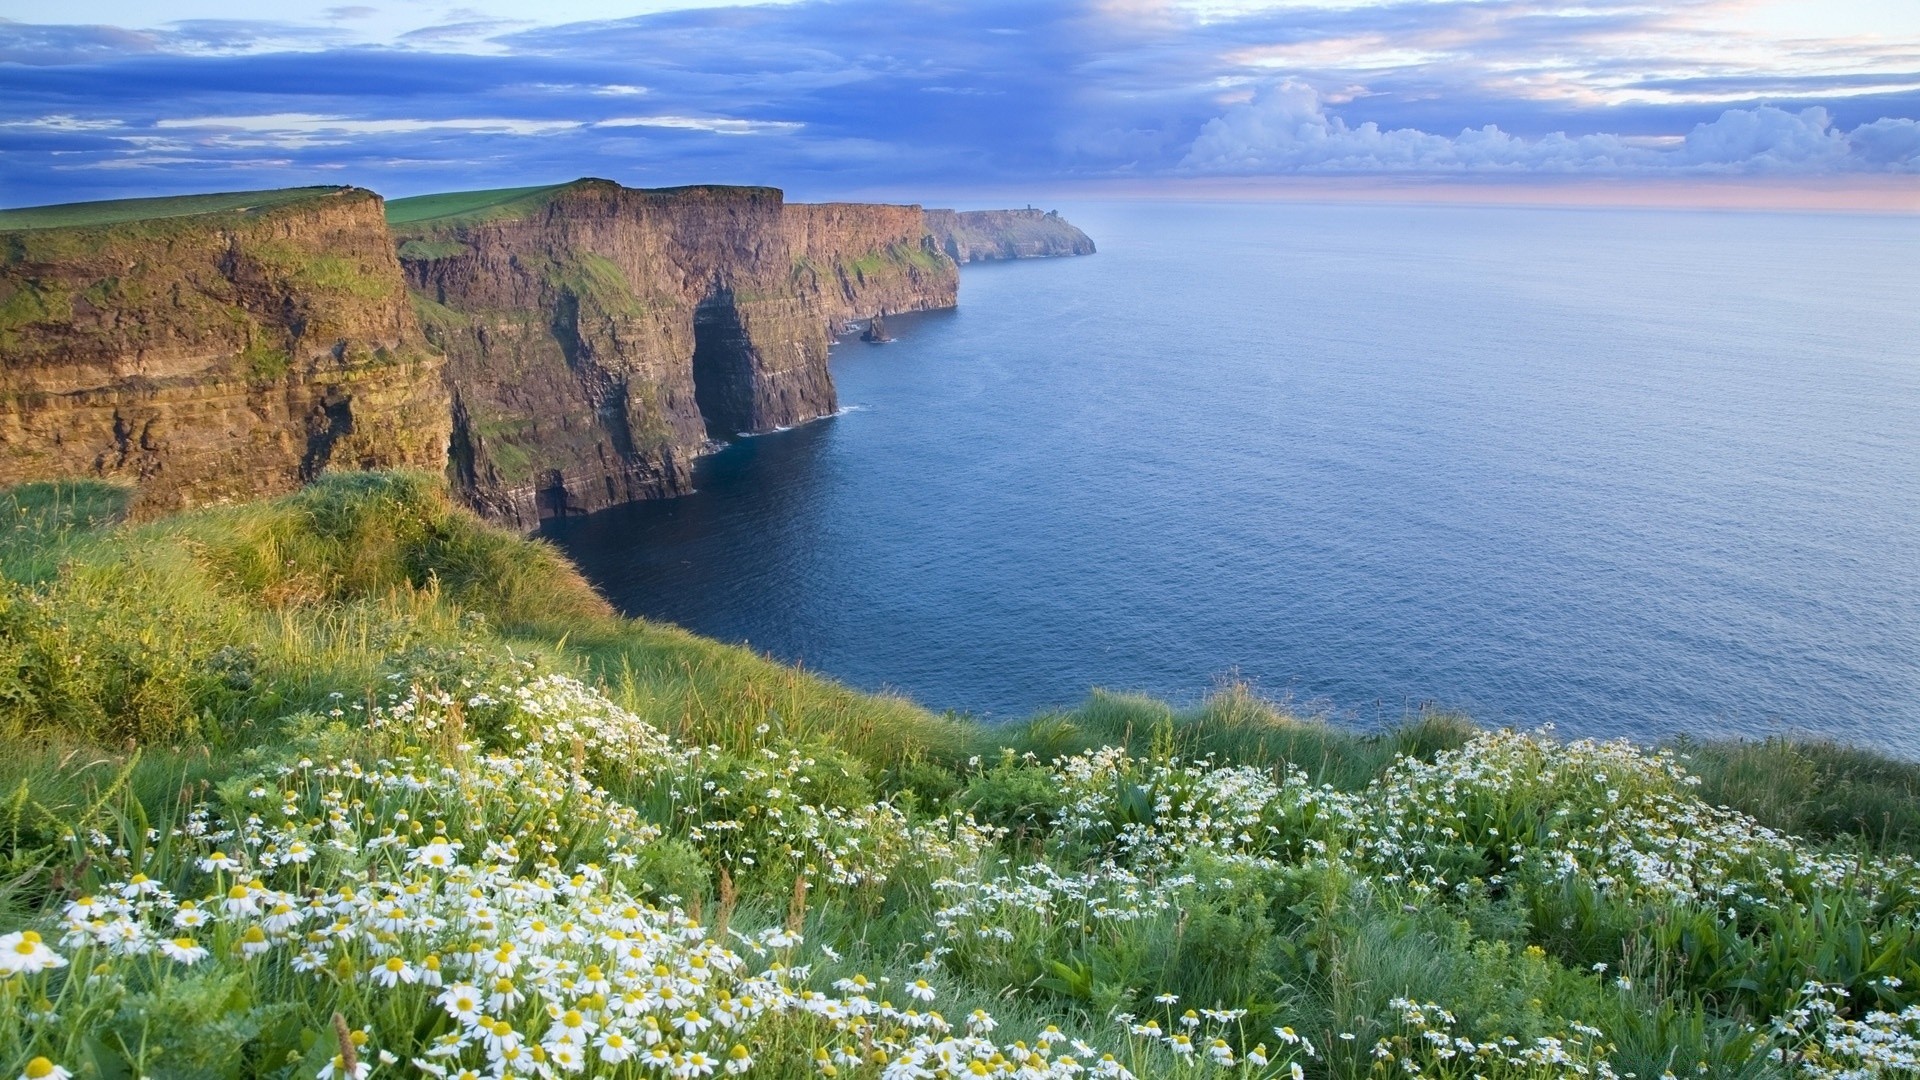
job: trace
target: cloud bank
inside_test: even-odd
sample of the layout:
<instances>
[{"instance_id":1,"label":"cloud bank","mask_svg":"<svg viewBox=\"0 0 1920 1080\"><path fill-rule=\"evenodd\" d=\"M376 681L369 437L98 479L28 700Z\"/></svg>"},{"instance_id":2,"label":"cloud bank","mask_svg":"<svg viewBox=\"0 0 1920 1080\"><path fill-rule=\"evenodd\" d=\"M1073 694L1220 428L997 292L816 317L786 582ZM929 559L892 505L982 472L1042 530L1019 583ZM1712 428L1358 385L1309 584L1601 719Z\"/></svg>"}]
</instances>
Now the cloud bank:
<instances>
[{"instance_id":1,"label":"cloud bank","mask_svg":"<svg viewBox=\"0 0 1920 1080\"><path fill-rule=\"evenodd\" d=\"M1772 106L1724 110L1714 121L1698 123L1670 146L1603 133L1573 136L1557 131L1535 139L1516 137L1491 124L1447 136L1410 128L1387 129L1370 121L1353 126L1330 112L1320 93L1304 82L1290 79L1260 90L1252 99L1205 123L1180 164L1182 172L1215 174L1520 172L1610 174L1681 170L1700 173L1813 175L1846 172L1920 173L1920 123L1905 118L1885 118L1842 131L1824 106L1791 111Z\"/></svg>"}]
</instances>

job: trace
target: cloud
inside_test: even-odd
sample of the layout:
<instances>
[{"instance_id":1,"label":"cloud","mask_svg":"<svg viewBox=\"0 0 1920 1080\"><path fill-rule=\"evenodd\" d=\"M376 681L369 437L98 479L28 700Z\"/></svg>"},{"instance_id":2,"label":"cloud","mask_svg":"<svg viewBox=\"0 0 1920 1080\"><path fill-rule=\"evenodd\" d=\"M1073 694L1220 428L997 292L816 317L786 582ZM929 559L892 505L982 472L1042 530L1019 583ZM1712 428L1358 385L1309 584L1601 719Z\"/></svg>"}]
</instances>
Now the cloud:
<instances>
[{"instance_id":1,"label":"cloud","mask_svg":"<svg viewBox=\"0 0 1920 1080\"><path fill-rule=\"evenodd\" d=\"M1883 118L1872 123L1859 126L1849 133L1848 141L1854 155L1867 163L1892 170L1920 172L1920 122L1903 118Z\"/></svg>"},{"instance_id":2,"label":"cloud","mask_svg":"<svg viewBox=\"0 0 1920 1080\"><path fill-rule=\"evenodd\" d=\"M294 113L260 115L208 116L161 120L152 125L156 129L191 129L213 134L224 141L257 144L313 145L316 138L337 139L354 136L413 134L440 131L493 135L532 136L547 135L579 128L583 123L575 120L543 120L512 118L396 118L366 119ZM251 138L234 140L233 133L241 133Z\"/></svg>"},{"instance_id":3,"label":"cloud","mask_svg":"<svg viewBox=\"0 0 1920 1080\"><path fill-rule=\"evenodd\" d=\"M1915 171L1911 117L1920 116L1920 39L1767 41L1741 30L1704 31L1734 0L1584 0L1573 6L1530 0L1288 0L1287 4L1169 0L802 0L682 9L573 25L499 23L486 13L413 3L364 19L344 6L309 28L276 22L178 23L137 30L0 22L0 197L9 202L151 193L178 167L177 188L317 183L345 167L357 181L395 194L606 174L644 186L710 181L775 184L822 197L882 188L902 193L1117 177L1144 179L1211 173L1434 173L1458 176L1654 172L1807 174Z\"/></svg>"},{"instance_id":4,"label":"cloud","mask_svg":"<svg viewBox=\"0 0 1920 1080\"><path fill-rule=\"evenodd\" d=\"M724 135L757 135L799 131L806 126L798 122L674 116L651 116L647 117L617 117L596 122L593 126L597 128L647 127L699 131Z\"/></svg>"},{"instance_id":5,"label":"cloud","mask_svg":"<svg viewBox=\"0 0 1920 1080\"><path fill-rule=\"evenodd\" d=\"M1253 175L1300 173L1419 173L1500 172L1629 174L1656 171L1810 174L1857 171L1920 171L1920 125L1906 119L1883 119L1843 133L1824 107L1811 107L1795 112L1771 106L1726 110L1714 120L1696 124L1673 149L1607 132L1574 136L1559 132L1528 140L1489 124L1448 136L1411 128L1386 129L1370 121L1353 126L1329 111L1320 93L1303 81L1287 79L1261 89L1250 101L1232 107L1205 123L1180 164L1184 172Z\"/></svg>"}]
</instances>

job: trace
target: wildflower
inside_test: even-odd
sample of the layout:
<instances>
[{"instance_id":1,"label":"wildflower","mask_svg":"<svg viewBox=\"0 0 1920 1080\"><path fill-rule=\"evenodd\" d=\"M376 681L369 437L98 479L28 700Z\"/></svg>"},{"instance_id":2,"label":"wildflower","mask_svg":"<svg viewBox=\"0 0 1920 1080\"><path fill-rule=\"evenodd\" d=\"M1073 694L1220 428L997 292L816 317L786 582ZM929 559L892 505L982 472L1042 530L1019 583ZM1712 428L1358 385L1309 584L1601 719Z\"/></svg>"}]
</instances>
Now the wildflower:
<instances>
[{"instance_id":1,"label":"wildflower","mask_svg":"<svg viewBox=\"0 0 1920 1080\"><path fill-rule=\"evenodd\" d=\"M236 884L229 891L223 903L223 908L229 916L243 916L255 914L257 910L257 903L249 886L242 884Z\"/></svg>"},{"instance_id":2,"label":"wildflower","mask_svg":"<svg viewBox=\"0 0 1920 1080\"><path fill-rule=\"evenodd\" d=\"M730 1050L724 1070L731 1075L738 1075L746 1072L753 1065L753 1060L746 1046L736 1043Z\"/></svg>"},{"instance_id":3,"label":"wildflower","mask_svg":"<svg viewBox=\"0 0 1920 1080\"><path fill-rule=\"evenodd\" d=\"M906 993L911 997L920 1001L932 1001L936 996L936 991L926 980L920 979L906 986Z\"/></svg>"},{"instance_id":4,"label":"wildflower","mask_svg":"<svg viewBox=\"0 0 1920 1080\"><path fill-rule=\"evenodd\" d=\"M458 983L445 989L435 1000L454 1018L464 1024L474 1024L480 1017L480 991L475 987L462 983Z\"/></svg>"},{"instance_id":5,"label":"wildflower","mask_svg":"<svg viewBox=\"0 0 1920 1080\"><path fill-rule=\"evenodd\" d=\"M316 1073L317 1080L365 1080L371 1071L371 1066L363 1061L357 1061L350 1070L344 1056L337 1054Z\"/></svg>"},{"instance_id":6,"label":"wildflower","mask_svg":"<svg viewBox=\"0 0 1920 1080\"><path fill-rule=\"evenodd\" d=\"M599 1052L600 1059L605 1063L612 1065L621 1063L631 1057L635 1051L634 1043L618 1031L609 1029L602 1034L595 1044Z\"/></svg>"},{"instance_id":7,"label":"wildflower","mask_svg":"<svg viewBox=\"0 0 1920 1080\"><path fill-rule=\"evenodd\" d=\"M184 965L191 966L207 956L209 951L190 937L180 937L161 941L159 947L163 955Z\"/></svg>"},{"instance_id":8,"label":"wildflower","mask_svg":"<svg viewBox=\"0 0 1920 1080\"><path fill-rule=\"evenodd\" d=\"M32 974L66 965L67 961L45 945L37 932L29 930L0 936L0 978L20 974Z\"/></svg>"},{"instance_id":9,"label":"wildflower","mask_svg":"<svg viewBox=\"0 0 1920 1080\"><path fill-rule=\"evenodd\" d=\"M120 890L123 897L130 899L153 894L159 892L161 888L158 882L153 881L143 873L134 873Z\"/></svg>"},{"instance_id":10,"label":"wildflower","mask_svg":"<svg viewBox=\"0 0 1920 1080\"><path fill-rule=\"evenodd\" d=\"M263 954L271 949L271 944L267 939L264 931L260 925L250 926L243 932L238 947L243 956L249 958L256 957Z\"/></svg>"},{"instance_id":11,"label":"wildflower","mask_svg":"<svg viewBox=\"0 0 1920 1080\"><path fill-rule=\"evenodd\" d=\"M379 985L389 988L401 983L411 984L418 979L417 972L401 957L391 957L382 963L375 965L369 973L369 977Z\"/></svg>"}]
</instances>

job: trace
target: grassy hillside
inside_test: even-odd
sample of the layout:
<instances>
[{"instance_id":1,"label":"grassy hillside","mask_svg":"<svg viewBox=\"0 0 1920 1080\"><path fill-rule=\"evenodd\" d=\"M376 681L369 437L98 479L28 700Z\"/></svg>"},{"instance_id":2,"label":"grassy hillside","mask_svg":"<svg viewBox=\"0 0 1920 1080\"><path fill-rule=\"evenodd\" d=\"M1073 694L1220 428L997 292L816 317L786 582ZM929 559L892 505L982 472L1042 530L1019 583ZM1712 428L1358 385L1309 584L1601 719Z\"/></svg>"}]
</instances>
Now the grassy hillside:
<instances>
[{"instance_id":1,"label":"grassy hillside","mask_svg":"<svg viewBox=\"0 0 1920 1080\"><path fill-rule=\"evenodd\" d=\"M580 1076L1461 1077L1911 1075L1920 1027L1920 767L1842 748L1781 742L1644 749L1484 731L1439 715L1366 736L1291 717L1232 687L1186 712L1146 698L1096 693L1081 708L997 730L872 696L677 630L616 617L550 548L479 524L424 475L334 475L292 497L130 527L116 523L124 492L102 485L28 485L0 499L0 735L11 750L0 769L0 1075L121 1077Z\"/></svg>"}]
</instances>

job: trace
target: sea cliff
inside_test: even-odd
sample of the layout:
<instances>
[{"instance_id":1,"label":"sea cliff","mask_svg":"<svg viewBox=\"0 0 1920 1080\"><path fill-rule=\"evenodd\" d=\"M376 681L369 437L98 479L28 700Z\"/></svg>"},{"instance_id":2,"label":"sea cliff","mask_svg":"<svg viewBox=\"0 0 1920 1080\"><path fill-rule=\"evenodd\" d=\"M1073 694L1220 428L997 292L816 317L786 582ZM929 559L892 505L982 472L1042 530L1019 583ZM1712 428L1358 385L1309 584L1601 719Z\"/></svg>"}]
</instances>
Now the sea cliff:
<instances>
[{"instance_id":1,"label":"sea cliff","mask_svg":"<svg viewBox=\"0 0 1920 1080\"><path fill-rule=\"evenodd\" d=\"M1054 211L1030 208L1009 210L958 211L943 209L925 210L927 227L942 250L957 263L1012 259L1088 255L1097 252L1093 240Z\"/></svg>"},{"instance_id":2,"label":"sea cliff","mask_svg":"<svg viewBox=\"0 0 1920 1080\"><path fill-rule=\"evenodd\" d=\"M461 499L488 517L530 530L543 520L691 490L693 460L722 441L831 415L838 405L826 358L831 340L876 317L955 305L958 261L1091 253L1092 241L1056 214L1030 210L961 212L857 203L790 204L776 188L704 186L648 190L588 178L560 185L426 196L390 202L356 187L306 188L0 210L0 483L87 476L132 483L136 516L287 492L333 468L444 467Z\"/></svg>"},{"instance_id":3,"label":"sea cliff","mask_svg":"<svg viewBox=\"0 0 1920 1080\"><path fill-rule=\"evenodd\" d=\"M620 502L679 494L690 489L692 461L715 440L778 429L829 414L838 406L826 360L831 335L856 318L955 304L956 265L934 246L917 206L787 205L776 188L710 187L639 190L592 178L550 188L398 200L389 209L399 254L428 338L446 354L453 405L451 467L456 485L473 506L492 517L530 528L546 518L587 512Z\"/></svg>"},{"instance_id":4,"label":"sea cliff","mask_svg":"<svg viewBox=\"0 0 1920 1080\"><path fill-rule=\"evenodd\" d=\"M376 194L355 188L315 188L0 212L0 483L83 474L138 483L133 513L148 516L191 505L285 493L329 469L389 466L442 467L450 424L440 362L418 329Z\"/></svg>"}]
</instances>

